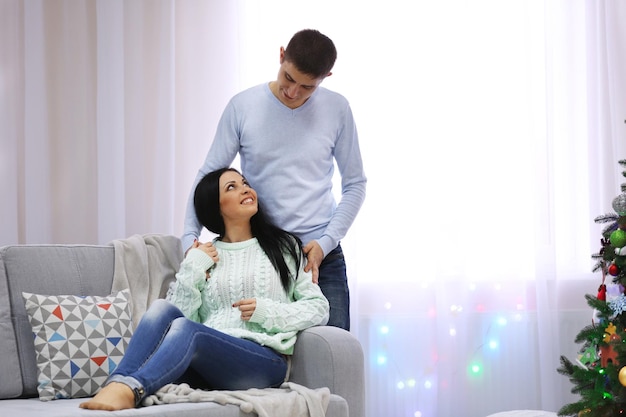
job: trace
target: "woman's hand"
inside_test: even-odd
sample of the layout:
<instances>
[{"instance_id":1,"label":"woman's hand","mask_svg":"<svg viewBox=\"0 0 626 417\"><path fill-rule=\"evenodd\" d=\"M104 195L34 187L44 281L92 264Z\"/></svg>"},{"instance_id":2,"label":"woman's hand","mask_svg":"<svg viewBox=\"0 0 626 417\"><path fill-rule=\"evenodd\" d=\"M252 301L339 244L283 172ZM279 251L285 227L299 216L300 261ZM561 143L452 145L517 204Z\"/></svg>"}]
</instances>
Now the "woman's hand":
<instances>
[{"instance_id":1,"label":"woman's hand","mask_svg":"<svg viewBox=\"0 0 626 417\"><path fill-rule=\"evenodd\" d=\"M219 259L218 254L216 249L211 242L206 243L202 243L196 240L195 239L190 249L197 248L204 252L213 259L214 263L217 263ZM208 270L206 272L206 280L210 279L210 274Z\"/></svg>"},{"instance_id":2,"label":"woman's hand","mask_svg":"<svg viewBox=\"0 0 626 417\"><path fill-rule=\"evenodd\" d=\"M253 314L256 308L256 298L251 298L249 299L244 299L233 303L233 307L239 309L241 313L241 319L245 321L249 321Z\"/></svg>"},{"instance_id":3,"label":"woman's hand","mask_svg":"<svg viewBox=\"0 0 626 417\"><path fill-rule=\"evenodd\" d=\"M197 248L201 250L211 257L213 259L214 263L218 263L219 259L216 247L211 242L203 243L195 241L193 245L192 244L192 248Z\"/></svg>"}]
</instances>

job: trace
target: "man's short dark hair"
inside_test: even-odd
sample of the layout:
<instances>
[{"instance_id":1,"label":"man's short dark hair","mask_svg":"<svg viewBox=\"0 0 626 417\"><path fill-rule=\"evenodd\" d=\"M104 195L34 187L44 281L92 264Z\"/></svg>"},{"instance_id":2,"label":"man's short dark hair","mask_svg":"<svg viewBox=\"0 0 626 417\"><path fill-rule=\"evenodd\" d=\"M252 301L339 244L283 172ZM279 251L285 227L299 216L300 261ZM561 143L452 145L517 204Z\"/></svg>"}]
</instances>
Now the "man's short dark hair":
<instances>
[{"instance_id":1,"label":"man's short dark hair","mask_svg":"<svg viewBox=\"0 0 626 417\"><path fill-rule=\"evenodd\" d=\"M291 62L301 72L316 78L321 78L327 76L333 68L337 55L336 49L332 40L318 31L313 29L306 29L298 32L292 37L287 46L285 52L285 60Z\"/></svg>"}]
</instances>

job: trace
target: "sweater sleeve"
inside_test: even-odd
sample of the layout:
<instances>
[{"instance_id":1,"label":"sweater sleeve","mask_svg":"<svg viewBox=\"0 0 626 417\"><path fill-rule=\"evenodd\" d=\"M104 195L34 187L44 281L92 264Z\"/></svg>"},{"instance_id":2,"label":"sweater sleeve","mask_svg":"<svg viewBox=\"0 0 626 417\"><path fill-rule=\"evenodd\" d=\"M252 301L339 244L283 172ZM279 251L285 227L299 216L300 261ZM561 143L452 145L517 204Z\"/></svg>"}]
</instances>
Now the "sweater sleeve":
<instances>
[{"instance_id":1,"label":"sweater sleeve","mask_svg":"<svg viewBox=\"0 0 626 417\"><path fill-rule=\"evenodd\" d=\"M202 308L202 294L206 286L206 271L214 265L213 259L200 249L195 248L189 251L189 252L181 264L179 271L176 275L176 284L172 292L168 296L168 300L181 310L186 317L197 322L204 323L206 314Z\"/></svg>"},{"instance_id":2,"label":"sweater sleeve","mask_svg":"<svg viewBox=\"0 0 626 417\"><path fill-rule=\"evenodd\" d=\"M343 238L354 221L365 199L367 178L364 172L356 125L350 107L347 102L344 109L342 130L340 129L335 147L334 156L341 175L341 199L332 217L323 234L318 240L325 256L338 245L339 241Z\"/></svg>"},{"instance_id":3,"label":"sweater sleeve","mask_svg":"<svg viewBox=\"0 0 626 417\"><path fill-rule=\"evenodd\" d=\"M302 266L296 280L292 283L290 297L293 302L286 303L264 298L257 298L257 305L250 321L259 325L269 333L300 331L310 327L327 324L329 317L329 304L318 285L313 283L311 273L305 273Z\"/></svg>"},{"instance_id":4,"label":"sweater sleeve","mask_svg":"<svg viewBox=\"0 0 626 417\"><path fill-rule=\"evenodd\" d=\"M234 106L231 100L225 109L218 124L216 134L203 164L200 168L193 183L188 199L185 214L183 235L181 239L184 252L192 245L194 239L199 237L203 226L198 221L193 203L196 186L205 175L217 169L231 165L236 156L239 149L239 143L240 131L235 111Z\"/></svg>"}]
</instances>

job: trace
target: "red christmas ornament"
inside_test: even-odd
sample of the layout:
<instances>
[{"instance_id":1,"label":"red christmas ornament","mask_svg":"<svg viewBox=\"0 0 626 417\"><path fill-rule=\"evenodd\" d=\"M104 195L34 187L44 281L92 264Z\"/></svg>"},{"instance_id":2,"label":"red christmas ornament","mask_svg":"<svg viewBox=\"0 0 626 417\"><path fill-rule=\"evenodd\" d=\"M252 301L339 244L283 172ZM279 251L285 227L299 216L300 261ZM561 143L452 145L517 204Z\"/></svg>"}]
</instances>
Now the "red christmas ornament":
<instances>
[{"instance_id":1,"label":"red christmas ornament","mask_svg":"<svg viewBox=\"0 0 626 417\"><path fill-rule=\"evenodd\" d=\"M608 273L613 276L617 276L620 272L620 268L614 263L612 263L608 268Z\"/></svg>"},{"instance_id":2,"label":"red christmas ornament","mask_svg":"<svg viewBox=\"0 0 626 417\"><path fill-rule=\"evenodd\" d=\"M597 299L604 301L606 301L606 286L605 284L601 284L598 289Z\"/></svg>"}]
</instances>

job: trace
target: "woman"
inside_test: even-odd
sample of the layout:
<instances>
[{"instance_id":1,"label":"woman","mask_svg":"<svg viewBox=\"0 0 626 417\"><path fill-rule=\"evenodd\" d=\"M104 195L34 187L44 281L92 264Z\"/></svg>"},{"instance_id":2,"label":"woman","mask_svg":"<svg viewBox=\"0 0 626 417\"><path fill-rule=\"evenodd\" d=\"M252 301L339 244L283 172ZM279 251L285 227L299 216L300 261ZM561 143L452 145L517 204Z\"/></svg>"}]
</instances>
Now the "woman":
<instances>
[{"instance_id":1,"label":"woman","mask_svg":"<svg viewBox=\"0 0 626 417\"><path fill-rule=\"evenodd\" d=\"M311 275L303 270L301 242L295 236L276 227L268 221L257 201L256 193L238 171L225 167L206 175L195 188L194 203L198 218L205 228L219 235L212 243L195 242L181 264L176 283L167 300L156 300L142 318L130 342L124 358L97 395L79 407L89 409L116 410L136 407L144 398L168 383L198 380L203 388L231 390L279 386L285 379L288 367L287 356L292 354L297 332L312 326L326 324L330 307L318 286L312 282Z\"/></svg>"}]
</instances>

